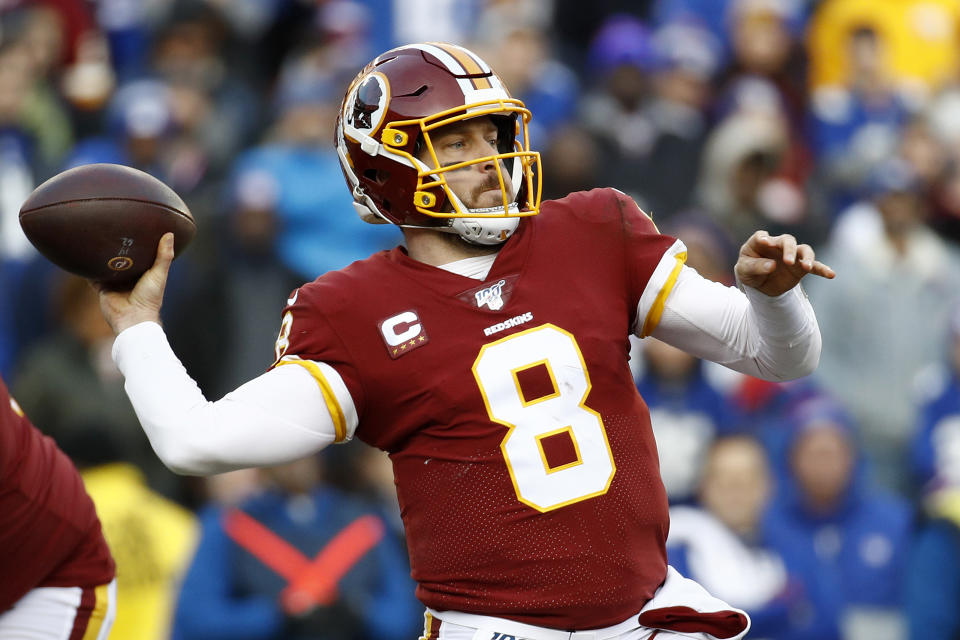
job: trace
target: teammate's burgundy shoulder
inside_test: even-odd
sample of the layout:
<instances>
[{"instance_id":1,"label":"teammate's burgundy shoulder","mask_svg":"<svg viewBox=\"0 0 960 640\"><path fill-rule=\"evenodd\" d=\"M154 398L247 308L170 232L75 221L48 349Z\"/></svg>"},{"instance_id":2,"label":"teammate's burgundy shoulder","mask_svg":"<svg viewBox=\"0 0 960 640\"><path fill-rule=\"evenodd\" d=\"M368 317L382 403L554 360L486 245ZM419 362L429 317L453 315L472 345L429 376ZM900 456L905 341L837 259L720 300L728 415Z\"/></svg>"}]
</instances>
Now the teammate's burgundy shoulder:
<instances>
[{"instance_id":1,"label":"teammate's burgundy shoulder","mask_svg":"<svg viewBox=\"0 0 960 640\"><path fill-rule=\"evenodd\" d=\"M49 437L42 434L24 415L0 378L0 566L4 567L3 578L0 582L0 613L31 589L42 586L70 586L91 587L107 583L114 577L115 567L101 530L94 506L74 465Z\"/></svg>"}]
</instances>

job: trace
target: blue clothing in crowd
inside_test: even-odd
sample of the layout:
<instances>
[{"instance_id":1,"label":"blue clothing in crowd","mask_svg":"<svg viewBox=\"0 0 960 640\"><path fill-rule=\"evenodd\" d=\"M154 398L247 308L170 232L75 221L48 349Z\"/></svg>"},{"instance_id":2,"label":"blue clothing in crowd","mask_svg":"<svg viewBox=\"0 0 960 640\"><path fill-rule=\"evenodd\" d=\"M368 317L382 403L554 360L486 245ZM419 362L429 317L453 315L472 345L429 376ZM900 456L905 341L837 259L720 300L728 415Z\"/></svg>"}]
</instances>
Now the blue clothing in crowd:
<instances>
[{"instance_id":1,"label":"blue clothing in crowd","mask_svg":"<svg viewBox=\"0 0 960 640\"><path fill-rule=\"evenodd\" d=\"M280 595L288 582L231 539L224 528L225 509L209 506L200 513L202 533L195 557L184 580L176 609L173 640L294 640L280 605ZM322 637L332 639L351 638L406 639L414 633L422 616L422 608L416 601L405 550L396 538L387 534L353 566L337 585L339 610L349 612L363 628L350 630L329 629ZM325 487L309 496L291 496L270 490L241 504L240 509L309 558L313 558L343 529L359 517L375 512L364 503Z\"/></svg>"},{"instance_id":2,"label":"blue clothing in crowd","mask_svg":"<svg viewBox=\"0 0 960 640\"><path fill-rule=\"evenodd\" d=\"M669 564L682 574L695 580L702 585L713 595L747 612L751 619L751 638L779 638L782 631L788 628L794 611L808 605L804 599L804 592L791 580L780 555L767 547L762 539L747 539L732 531L710 512L694 507L671 507L671 529L666 545Z\"/></svg>"},{"instance_id":3,"label":"blue clothing in crowd","mask_svg":"<svg viewBox=\"0 0 960 640\"><path fill-rule=\"evenodd\" d=\"M933 503L940 502L945 508L931 508L931 519L920 528L911 549L909 569L906 578L906 599L905 606L910 640L956 640L960 635L960 490L945 490L941 496L935 496Z\"/></svg>"},{"instance_id":4,"label":"blue clothing in crowd","mask_svg":"<svg viewBox=\"0 0 960 640\"><path fill-rule=\"evenodd\" d=\"M956 640L960 635L960 528L957 523L941 520L929 524L918 533L911 552L910 568L906 583L906 600L905 604L910 640Z\"/></svg>"},{"instance_id":5,"label":"blue clothing in crowd","mask_svg":"<svg viewBox=\"0 0 960 640\"><path fill-rule=\"evenodd\" d=\"M637 382L638 390L649 408L661 461L661 472L672 504L690 502L694 497L695 487L705 453L716 437L732 432L736 426L736 418L732 405L704 376L702 363L697 363L695 371L684 382L666 381L647 371Z\"/></svg>"},{"instance_id":6,"label":"blue clothing in crowd","mask_svg":"<svg viewBox=\"0 0 960 640\"><path fill-rule=\"evenodd\" d=\"M350 193L344 186L344 180L337 155L326 148L275 145L256 148L246 152L238 159L234 167L234 183L254 172L273 184L274 209L279 217L278 254L286 266L308 281L330 270L341 268L356 260L365 258L377 251L394 247L402 238L394 225L373 225L363 222L354 210Z\"/></svg>"},{"instance_id":7,"label":"blue clothing in crowd","mask_svg":"<svg viewBox=\"0 0 960 640\"><path fill-rule=\"evenodd\" d=\"M765 517L763 526L770 544L784 559L790 572L802 581L813 606L806 619L797 619L795 628L782 638L793 640L840 640L843 619L856 609L891 612L902 606L902 588L912 523L912 513L906 501L867 486L865 482L855 480L841 501L829 514L815 514L807 507L795 487L787 487L772 503Z\"/></svg>"},{"instance_id":8,"label":"blue clothing in crowd","mask_svg":"<svg viewBox=\"0 0 960 640\"><path fill-rule=\"evenodd\" d=\"M960 451L960 377L955 370L944 374L939 388L931 391L931 396L921 407L919 413L919 421L912 444L912 464L918 485L923 486L935 479L944 480L954 479L960 476L960 471L953 462L952 451Z\"/></svg>"}]
</instances>

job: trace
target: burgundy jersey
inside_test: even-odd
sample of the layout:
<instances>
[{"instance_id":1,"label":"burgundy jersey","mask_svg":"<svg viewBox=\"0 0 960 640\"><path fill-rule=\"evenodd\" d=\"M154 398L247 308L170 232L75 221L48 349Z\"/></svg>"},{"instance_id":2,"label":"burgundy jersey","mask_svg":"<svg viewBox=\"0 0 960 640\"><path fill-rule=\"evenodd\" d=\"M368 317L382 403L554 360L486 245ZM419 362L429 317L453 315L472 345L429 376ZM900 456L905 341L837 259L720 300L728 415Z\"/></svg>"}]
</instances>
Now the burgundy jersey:
<instances>
[{"instance_id":1,"label":"burgundy jersey","mask_svg":"<svg viewBox=\"0 0 960 640\"><path fill-rule=\"evenodd\" d=\"M30 590L36 587L92 587L108 583L115 577L115 565L103 536L93 503L84 488L80 475L68 457L58 449L54 441L37 430L23 415L0 378L0 577L0 612L5 611Z\"/></svg>"},{"instance_id":2,"label":"burgundy jersey","mask_svg":"<svg viewBox=\"0 0 960 640\"><path fill-rule=\"evenodd\" d=\"M419 600L431 608L497 616L552 628L585 629L613 625L638 612L665 579L668 508L647 408L637 391L628 365L629 333L655 318L684 258L675 239L659 234L651 220L626 195L608 188L543 203L540 215L526 219L500 251L487 278L481 282L417 262L399 248L372 256L302 287L287 312L283 355L326 362L340 373L357 407L359 439L390 452ZM638 320L638 302L652 311Z\"/></svg>"}]
</instances>

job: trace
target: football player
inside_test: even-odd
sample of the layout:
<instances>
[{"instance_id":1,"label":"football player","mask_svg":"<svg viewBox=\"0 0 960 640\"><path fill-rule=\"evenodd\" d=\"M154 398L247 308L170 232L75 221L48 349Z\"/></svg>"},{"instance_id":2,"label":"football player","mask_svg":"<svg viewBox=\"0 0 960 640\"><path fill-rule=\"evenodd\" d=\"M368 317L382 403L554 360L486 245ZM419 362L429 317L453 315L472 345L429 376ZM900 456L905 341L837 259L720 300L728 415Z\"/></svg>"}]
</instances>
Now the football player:
<instances>
[{"instance_id":1,"label":"football player","mask_svg":"<svg viewBox=\"0 0 960 640\"><path fill-rule=\"evenodd\" d=\"M106 640L112 626L116 609L115 565L104 538L94 506L73 463L53 442L28 421L0 378L0 638L30 638L40 640Z\"/></svg>"},{"instance_id":2,"label":"football player","mask_svg":"<svg viewBox=\"0 0 960 640\"><path fill-rule=\"evenodd\" d=\"M527 126L532 115L482 59L460 46L424 42L385 52L361 71L346 94L336 126L335 142L357 214L370 223L392 223L403 229L405 244L325 275L293 292L283 313L274 367L215 402L206 401L172 352L159 324L159 309L172 251L172 235L162 238L156 263L130 293L101 291L101 307L118 336L113 351L139 416L160 458L179 473L210 474L245 466L277 464L354 437L390 453L419 597L426 607L425 638L669 638L742 638L750 620L668 567L664 547L668 526L667 504L647 408L635 388L628 363L628 334L656 337L696 355L771 381L807 376L817 365L821 342L813 311L798 284L808 273L832 279L835 273L792 237L756 232L743 244L735 269L742 288L724 287L684 266L684 244L662 234L629 197L614 189L598 189L540 203L540 156L529 148Z\"/></svg>"}]
</instances>

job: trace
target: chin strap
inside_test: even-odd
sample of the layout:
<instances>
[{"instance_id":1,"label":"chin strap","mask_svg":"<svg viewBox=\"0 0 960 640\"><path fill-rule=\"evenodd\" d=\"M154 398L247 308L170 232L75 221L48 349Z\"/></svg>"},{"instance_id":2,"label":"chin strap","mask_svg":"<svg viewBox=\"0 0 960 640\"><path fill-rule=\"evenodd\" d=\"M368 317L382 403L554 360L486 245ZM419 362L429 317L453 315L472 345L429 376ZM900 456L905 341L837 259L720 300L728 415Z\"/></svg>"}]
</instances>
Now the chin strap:
<instances>
[{"instance_id":1,"label":"chin strap","mask_svg":"<svg viewBox=\"0 0 960 640\"><path fill-rule=\"evenodd\" d=\"M487 246L502 244L514 233L519 223L519 217L511 218L458 218L445 220L445 224L437 225L397 225L402 228L427 229L443 233L458 235L464 241L472 245Z\"/></svg>"},{"instance_id":2,"label":"chin strap","mask_svg":"<svg viewBox=\"0 0 960 640\"><path fill-rule=\"evenodd\" d=\"M519 217L509 218L451 218L450 229L468 243L487 246L500 244L506 241L515 231L519 223Z\"/></svg>"}]
</instances>

